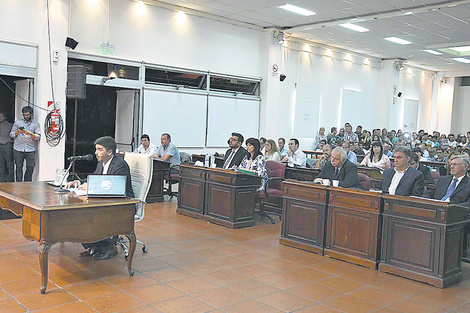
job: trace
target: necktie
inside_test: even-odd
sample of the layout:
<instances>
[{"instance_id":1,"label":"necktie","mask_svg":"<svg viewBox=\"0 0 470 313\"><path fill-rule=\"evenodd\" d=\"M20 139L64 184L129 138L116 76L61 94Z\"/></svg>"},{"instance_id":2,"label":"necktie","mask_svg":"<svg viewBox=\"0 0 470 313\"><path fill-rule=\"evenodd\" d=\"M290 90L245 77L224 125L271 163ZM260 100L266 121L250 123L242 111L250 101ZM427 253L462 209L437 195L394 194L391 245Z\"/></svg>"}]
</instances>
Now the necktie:
<instances>
[{"instance_id":1,"label":"necktie","mask_svg":"<svg viewBox=\"0 0 470 313\"><path fill-rule=\"evenodd\" d=\"M228 169L229 166L233 157L234 153L233 149L232 151L231 149L230 154L227 158L225 164L224 163L223 169Z\"/></svg>"},{"instance_id":2,"label":"necktie","mask_svg":"<svg viewBox=\"0 0 470 313\"><path fill-rule=\"evenodd\" d=\"M339 175L339 168L335 168L335 170L334 174L333 179L337 179Z\"/></svg>"},{"instance_id":3,"label":"necktie","mask_svg":"<svg viewBox=\"0 0 470 313\"><path fill-rule=\"evenodd\" d=\"M446 193L442 199L441 200L441 201L445 201L451 196L455 189L458 179L456 178L454 178L452 182L448 188Z\"/></svg>"}]
</instances>

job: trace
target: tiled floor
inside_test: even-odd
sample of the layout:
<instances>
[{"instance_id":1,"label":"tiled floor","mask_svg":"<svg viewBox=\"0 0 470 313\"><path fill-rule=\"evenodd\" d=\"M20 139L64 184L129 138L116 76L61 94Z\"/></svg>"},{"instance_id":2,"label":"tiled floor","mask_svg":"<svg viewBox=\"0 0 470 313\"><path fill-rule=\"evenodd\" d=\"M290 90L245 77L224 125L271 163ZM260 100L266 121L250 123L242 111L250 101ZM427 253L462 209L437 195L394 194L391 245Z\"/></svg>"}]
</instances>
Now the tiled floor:
<instances>
[{"instance_id":1,"label":"tiled floor","mask_svg":"<svg viewBox=\"0 0 470 313\"><path fill-rule=\"evenodd\" d=\"M362 312L470 312L470 265L464 264L464 281L447 289L440 289L284 246L279 244L280 222L274 225L259 221L255 227L233 230L175 214L176 201L147 205L145 219L136 225L137 237L147 243L150 252L143 254L139 246L134 259L135 277L128 277L122 252L112 260L97 262L77 256L82 249L79 244L66 243L53 246L49 260L49 283L47 295L39 294L40 280L37 243L26 240L21 233L21 219L0 221L0 312L144 312L182 313L187 312L238 312L247 313L264 312Z\"/></svg>"}]
</instances>

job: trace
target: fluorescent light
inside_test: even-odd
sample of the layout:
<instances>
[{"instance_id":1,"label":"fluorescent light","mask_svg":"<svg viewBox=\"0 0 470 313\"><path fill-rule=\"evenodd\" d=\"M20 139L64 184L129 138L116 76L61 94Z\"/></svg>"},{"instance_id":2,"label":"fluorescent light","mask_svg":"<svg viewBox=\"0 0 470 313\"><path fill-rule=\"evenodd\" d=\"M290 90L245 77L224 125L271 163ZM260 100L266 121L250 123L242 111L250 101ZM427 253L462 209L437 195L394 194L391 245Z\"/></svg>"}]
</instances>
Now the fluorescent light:
<instances>
[{"instance_id":1,"label":"fluorescent light","mask_svg":"<svg viewBox=\"0 0 470 313\"><path fill-rule=\"evenodd\" d=\"M428 49L424 49L423 51L434 55L442 55L442 53L437 51Z\"/></svg>"},{"instance_id":2,"label":"fluorescent light","mask_svg":"<svg viewBox=\"0 0 470 313\"><path fill-rule=\"evenodd\" d=\"M354 31L361 32L368 32L369 30L369 29L359 26L355 24L347 23L339 25L343 27Z\"/></svg>"},{"instance_id":3,"label":"fluorescent light","mask_svg":"<svg viewBox=\"0 0 470 313\"><path fill-rule=\"evenodd\" d=\"M459 52L466 52L470 51L470 46L462 46L458 47L453 47L449 48L449 49Z\"/></svg>"},{"instance_id":4,"label":"fluorescent light","mask_svg":"<svg viewBox=\"0 0 470 313\"><path fill-rule=\"evenodd\" d=\"M299 7L294 5L286 4L285 5L279 6L279 8L295 13L305 16L311 16L316 14L315 12Z\"/></svg>"},{"instance_id":5,"label":"fluorescent light","mask_svg":"<svg viewBox=\"0 0 470 313\"><path fill-rule=\"evenodd\" d=\"M453 58L454 61L457 61L463 63L470 63L470 59L462 58Z\"/></svg>"},{"instance_id":6,"label":"fluorescent light","mask_svg":"<svg viewBox=\"0 0 470 313\"><path fill-rule=\"evenodd\" d=\"M411 42L406 40L395 37L385 37L387 38L383 38L386 40L403 45L407 45L412 43Z\"/></svg>"}]
</instances>

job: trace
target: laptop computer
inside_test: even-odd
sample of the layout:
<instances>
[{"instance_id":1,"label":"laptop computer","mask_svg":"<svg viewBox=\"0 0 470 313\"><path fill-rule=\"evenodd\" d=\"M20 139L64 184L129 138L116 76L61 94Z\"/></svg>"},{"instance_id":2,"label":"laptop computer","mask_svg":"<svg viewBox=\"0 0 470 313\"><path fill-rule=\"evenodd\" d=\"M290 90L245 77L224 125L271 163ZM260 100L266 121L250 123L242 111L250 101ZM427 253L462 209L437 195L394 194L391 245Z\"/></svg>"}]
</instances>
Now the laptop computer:
<instances>
[{"instance_id":1,"label":"laptop computer","mask_svg":"<svg viewBox=\"0 0 470 313\"><path fill-rule=\"evenodd\" d=\"M87 180L87 196L91 198L96 197L126 197L126 175L88 175Z\"/></svg>"}]
</instances>

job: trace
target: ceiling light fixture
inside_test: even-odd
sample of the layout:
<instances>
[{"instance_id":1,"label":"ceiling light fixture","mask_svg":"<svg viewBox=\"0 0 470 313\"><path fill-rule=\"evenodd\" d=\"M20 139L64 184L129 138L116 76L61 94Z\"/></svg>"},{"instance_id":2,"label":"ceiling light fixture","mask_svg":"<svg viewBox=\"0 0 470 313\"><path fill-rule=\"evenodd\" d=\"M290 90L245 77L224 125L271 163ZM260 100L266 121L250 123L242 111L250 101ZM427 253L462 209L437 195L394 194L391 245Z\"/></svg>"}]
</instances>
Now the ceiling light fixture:
<instances>
[{"instance_id":1,"label":"ceiling light fixture","mask_svg":"<svg viewBox=\"0 0 470 313\"><path fill-rule=\"evenodd\" d=\"M443 53L433 50L427 49L426 49L422 50L422 51L435 55L442 55Z\"/></svg>"},{"instance_id":2,"label":"ceiling light fixture","mask_svg":"<svg viewBox=\"0 0 470 313\"><path fill-rule=\"evenodd\" d=\"M406 40L395 37L387 37L383 39L399 44L404 45L412 44L411 43L411 42Z\"/></svg>"},{"instance_id":3,"label":"ceiling light fixture","mask_svg":"<svg viewBox=\"0 0 470 313\"><path fill-rule=\"evenodd\" d=\"M347 23L343 24L338 25L340 26L354 31L361 32L368 32L369 30L369 29L359 26L355 24Z\"/></svg>"},{"instance_id":4,"label":"ceiling light fixture","mask_svg":"<svg viewBox=\"0 0 470 313\"><path fill-rule=\"evenodd\" d=\"M397 71L401 71L405 68L404 67L403 61L396 61L395 63L395 67Z\"/></svg>"},{"instance_id":5,"label":"ceiling light fixture","mask_svg":"<svg viewBox=\"0 0 470 313\"><path fill-rule=\"evenodd\" d=\"M311 16L316 14L315 12L308 10L294 5L288 4L284 4L286 5L279 6L279 8L295 13L305 16Z\"/></svg>"},{"instance_id":6,"label":"ceiling light fixture","mask_svg":"<svg viewBox=\"0 0 470 313\"><path fill-rule=\"evenodd\" d=\"M466 64L470 63L470 59L462 58L453 58L454 61L457 61L462 63L466 63Z\"/></svg>"},{"instance_id":7,"label":"ceiling light fixture","mask_svg":"<svg viewBox=\"0 0 470 313\"><path fill-rule=\"evenodd\" d=\"M458 47L453 47L449 48L449 49L459 52L466 52L470 51L470 46L462 46Z\"/></svg>"}]
</instances>

